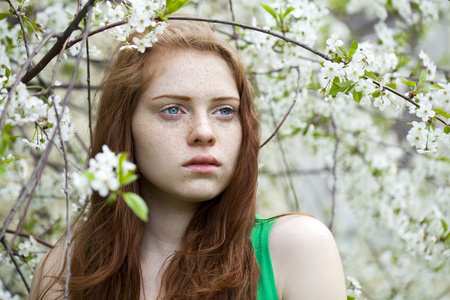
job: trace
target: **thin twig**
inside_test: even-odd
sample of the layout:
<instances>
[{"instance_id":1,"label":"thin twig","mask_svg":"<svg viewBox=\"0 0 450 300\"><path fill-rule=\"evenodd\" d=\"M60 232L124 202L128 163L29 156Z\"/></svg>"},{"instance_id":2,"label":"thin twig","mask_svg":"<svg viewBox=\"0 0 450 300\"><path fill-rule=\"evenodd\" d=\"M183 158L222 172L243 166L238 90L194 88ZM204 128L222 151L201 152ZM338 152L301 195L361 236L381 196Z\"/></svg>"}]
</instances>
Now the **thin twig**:
<instances>
[{"instance_id":1,"label":"thin twig","mask_svg":"<svg viewBox=\"0 0 450 300\"><path fill-rule=\"evenodd\" d=\"M332 232L333 227L334 223L335 213L336 199L337 177L336 171L337 167L337 155L339 143L339 137L337 133L337 129L336 124L332 115L331 114L330 119L333 133L335 141L335 144L333 156L333 161L332 174L333 180L331 192L332 206L331 214L331 218L329 226L329 230Z\"/></svg>"},{"instance_id":2,"label":"thin twig","mask_svg":"<svg viewBox=\"0 0 450 300\"><path fill-rule=\"evenodd\" d=\"M90 70L90 64L89 45L89 39L86 39L86 44L87 62L86 60L87 66L87 80L86 78L87 84L87 91L88 111L88 121L89 127L90 141L90 145L92 145L92 140L93 136L92 129L92 112L91 93Z\"/></svg>"},{"instance_id":3,"label":"thin twig","mask_svg":"<svg viewBox=\"0 0 450 300\"><path fill-rule=\"evenodd\" d=\"M30 53L28 43L27 33L24 26L22 16L16 9L13 5L10 0L7 0L7 1L13 10L15 15L17 16L19 22L23 35L24 43L26 51L27 57L28 58L30 57Z\"/></svg>"},{"instance_id":4,"label":"thin twig","mask_svg":"<svg viewBox=\"0 0 450 300\"><path fill-rule=\"evenodd\" d=\"M14 264L16 269L20 276L28 292L30 292L30 288L26 279L23 273L12 252L9 252L10 257ZM2 237L1 242L5 248L6 249L10 248L7 244L4 238L3 239Z\"/></svg>"},{"instance_id":5,"label":"thin twig","mask_svg":"<svg viewBox=\"0 0 450 300\"><path fill-rule=\"evenodd\" d=\"M32 235L34 239L41 244L47 247L52 248L55 246L51 244L40 238L33 235L27 234L29 233L22 232L18 232L17 234L20 236L30 238ZM7 228L6 232L12 234L14 234L17 232L9 229L8 230Z\"/></svg>"},{"instance_id":6,"label":"thin twig","mask_svg":"<svg viewBox=\"0 0 450 300\"><path fill-rule=\"evenodd\" d=\"M265 146L278 132L281 127L291 112L297 100L300 91L301 81L300 70L301 69L297 68L298 74L297 89L292 103L288 110L281 121L275 129L275 130L268 139L265 142L264 141L260 147L261 148Z\"/></svg>"},{"instance_id":7,"label":"thin twig","mask_svg":"<svg viewBox=\"0 0 450 300\"><path fill-rule=\"evenodd\" d=\"M126 21L116 21L118 22L111 23L107 25L101 27L95 30L93 30L89 32L89 36L91 36L105 31L111 28L112 28L123 25L127 23ZM82 40L82 36L75 38L68 43L66 47L66 49L70 48L71 47Z\"/></svg>"},{"instance_id":8,"label":"thin twig","mask_svg":"<svg viewBox=\"0 0 450 300\"><path fill-rule=\"evenodd\" d=\"M233 25L232 27L234 40L236 48L237 51L239 48L237 40L238 35L237 34L236 29ZM233 9L233 5L232 0L229 0L229 7L231 15L232 21L235 22L235 17Z\"/></svg>"},{"instance_id":9,"label":"thin twig","mask_svg":"<svg viewBox=\"0 0 450 300\"><path fill-rule=\"evenodd\" d=\"M62 139L61 140L61 146L64 154L65 166L65 184L66 206L66 223L67 228L66 239L66 276L64 292L64 299L67 300L69 297L69 283L71 274L70 263L70 245L71 241L70 220L69 206L68 183L68 164L67 157ZM74 73L64 100L64 102L61 114L62 115L67 104L69 98L72 91L72 87L76 80L76 76L78 73L78 69L81 61L83 50L89 35L89 28L92 10L92 7L88 7L87 17L85 21L85 29L83 35L83 37L77 57ZM57 130L60 131L60 120L58 120L57 126ZM56 113L56 107L55 110Z\"/></svg>"},{"instance_id":10,"label":"thin twig","mask_svg":"<svg viewBox=\"0 0 450 300\"><path fill-rule=\"evenodd\" d=\"M66 253L66 262L69 262L70 258L70 241L71 237L70 232L70 220L69 203L69 199L68 188L69 190L68 181L68 164L67 153L66 153L63 140L60 138L61 149L63 153L64 165L65 186L64 191L66 203L66 246L67 244ZM64 300L68 299L68 294L69 292L68 287L70 276L70 263L66 263L66 278L65 287ZM58 113L56 106L54 106L54 109L57 120L58 125L57 129L61 137L61 126L60 128L61 121L61 117ZM79 50L82 51L82 49Z\"/></svg>"},{"instance_id":11,"label":"thin twig","mask_svg":"<svg viewBox=\"0 0 450 300\"><path fill-rule=\"evenodd\" d=\"M291 173L286 157L282 142L280 135L276 131L276 136L283 162L285 168L286 176L287 176L294 199L294 203L295 211L299 212L299 204L298 199L293 182ZM273 122L274 126L276 126L276 123L274 113L272 107L271 102L269 102L269 107Z\"/></svg>"}]
</instances>

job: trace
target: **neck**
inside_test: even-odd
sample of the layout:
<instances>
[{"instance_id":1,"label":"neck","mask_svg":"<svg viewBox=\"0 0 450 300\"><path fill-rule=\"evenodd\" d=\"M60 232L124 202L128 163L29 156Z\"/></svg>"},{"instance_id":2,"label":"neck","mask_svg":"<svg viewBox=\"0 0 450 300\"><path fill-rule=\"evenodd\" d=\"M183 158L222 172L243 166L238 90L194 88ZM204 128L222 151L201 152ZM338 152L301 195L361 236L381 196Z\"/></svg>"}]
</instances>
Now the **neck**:
<instances>
[{"instance_id":1,"label":"neck","mask_svg":"<svg viewBox=\"0 0 450 300\"><path fill-rule=\"evenodd\" d=\"M181 241L189 224L199 205L199 203L193 203L182 201L176 201L176 199L171 199L159 197L152 195L143 195L149 207L149 217L145 227L143 242L143 249L144 253L152 253L165 256L179 249Z\"/></svg>"}]
</instances>

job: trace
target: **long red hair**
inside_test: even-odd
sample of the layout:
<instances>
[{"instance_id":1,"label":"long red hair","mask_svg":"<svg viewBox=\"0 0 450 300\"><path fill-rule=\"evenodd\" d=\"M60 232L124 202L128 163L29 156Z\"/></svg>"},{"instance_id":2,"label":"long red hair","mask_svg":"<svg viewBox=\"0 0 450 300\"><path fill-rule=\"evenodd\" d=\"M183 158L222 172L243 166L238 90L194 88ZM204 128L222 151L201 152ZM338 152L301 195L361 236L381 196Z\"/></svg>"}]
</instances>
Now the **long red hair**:
<instances>
[{"instance_id":1,"label":"long red hair","mask_svg":"<svg viewBox=\"0 0 450 300\"><path fill-rule=\"evenodd\" d=\"M90 158L100 151L105 143L115 153L130 152L130 161L134 162L133 151L133 138L131 132L131 116L136 103L158 66L153 64L152 56L166 49L192 49L215 53L226 61L235 78L240 96L240 117L243 137L235 173L229 185L219 196L202 204L191 220L182 241L181 249L174 254L168 264L162 278L161 294L164 299L256 299L259 269L250 240L251 231L255 222L257 171L259 144L259 123L256 116L252 88L237 54L226 41L216 35L206 23L171 20L164 33L158 36L159 41L143 53L133 50L116 51L115 59L107 71L101 86L101 95L97 113L97 120L91 147ZM73 238L71 253L71 276L69 285L70 299L139 299L142 282L141 257L141 244L145 224L131 211L121 198L112 206L106 204L106 200L95 193L90 199L91 205L86 221L78 222ZM139 193L139 181L124 187L124 190ZM64 283L65 277L62 269L58 281Z\"/></svg>"}]
</instances>

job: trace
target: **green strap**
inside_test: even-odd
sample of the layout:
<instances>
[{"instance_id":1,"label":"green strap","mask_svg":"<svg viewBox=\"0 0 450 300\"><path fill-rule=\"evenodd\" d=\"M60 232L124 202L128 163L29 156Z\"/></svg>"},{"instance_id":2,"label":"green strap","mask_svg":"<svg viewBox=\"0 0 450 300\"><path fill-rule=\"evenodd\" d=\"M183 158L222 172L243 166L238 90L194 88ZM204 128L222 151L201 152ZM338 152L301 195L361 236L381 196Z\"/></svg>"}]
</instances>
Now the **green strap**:
<instances>
[{"instance_id":1,"label":"green strap","mask_svg":"<svg viewBox=\"0 0 450 300\"><path fill-rule=\"evenodd\" d=\"M255 250L255 255L259 265L261 273L258 284L257 297L258 300L278 300L273 270L269 248L269 234L276 220L277 219L264 219L256 215L256 222L250 238Z\"/></svg>"}]
</instances>

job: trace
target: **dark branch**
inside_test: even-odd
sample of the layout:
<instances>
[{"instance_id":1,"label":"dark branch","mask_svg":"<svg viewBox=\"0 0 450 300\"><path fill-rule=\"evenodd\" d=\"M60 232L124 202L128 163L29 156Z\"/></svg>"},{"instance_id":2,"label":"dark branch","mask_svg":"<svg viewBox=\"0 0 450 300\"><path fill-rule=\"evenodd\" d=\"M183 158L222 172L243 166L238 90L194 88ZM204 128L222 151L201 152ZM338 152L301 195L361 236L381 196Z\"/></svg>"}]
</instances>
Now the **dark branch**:
<instances>
[{"instance_id":1,"label":"dark branch","mask_svg":"<svg viewBox=\"0 0 450 300\"><path fill-rule=\"evenodd\" d=\"M77 15L70 25L67 28L58 38L57 42L55 44L43 58L30 70L23 76L21 80L23 83L27 83L43 70L53 58L57 56L60 52L64 50L64 45L66 41L75 30L79 29L79 24L87 14L89 7L93 6L95 0L89 0L86 4Z\"/></svg>"}]
</instances>

